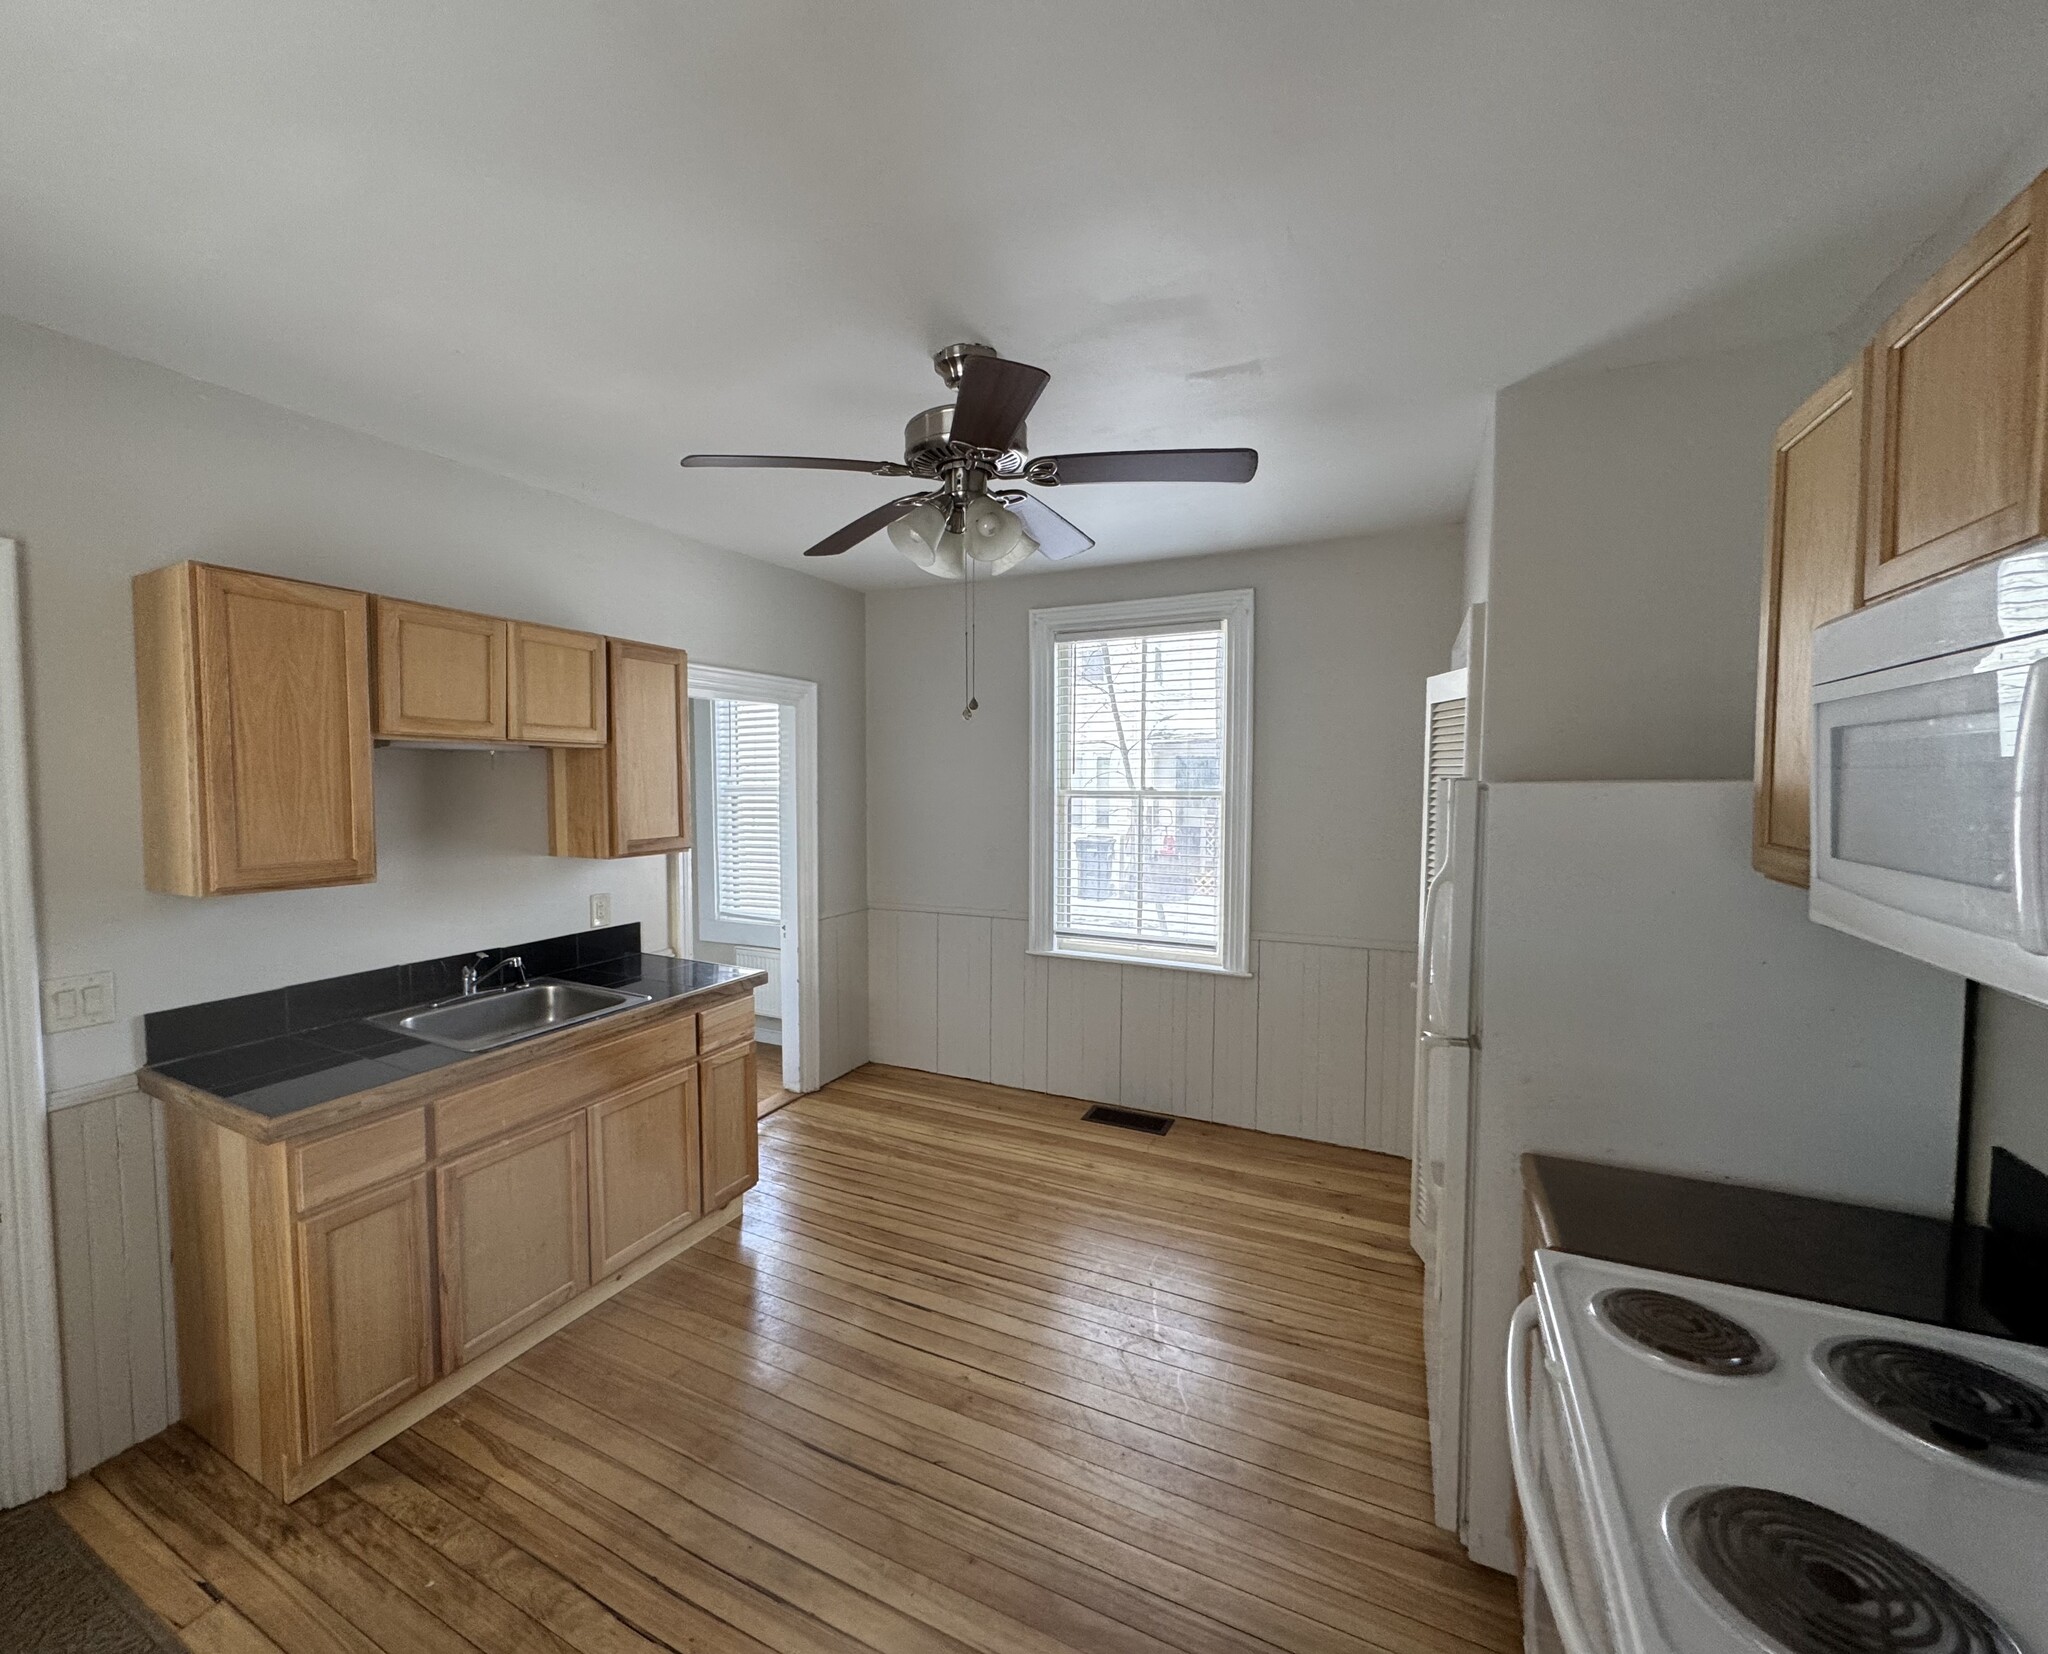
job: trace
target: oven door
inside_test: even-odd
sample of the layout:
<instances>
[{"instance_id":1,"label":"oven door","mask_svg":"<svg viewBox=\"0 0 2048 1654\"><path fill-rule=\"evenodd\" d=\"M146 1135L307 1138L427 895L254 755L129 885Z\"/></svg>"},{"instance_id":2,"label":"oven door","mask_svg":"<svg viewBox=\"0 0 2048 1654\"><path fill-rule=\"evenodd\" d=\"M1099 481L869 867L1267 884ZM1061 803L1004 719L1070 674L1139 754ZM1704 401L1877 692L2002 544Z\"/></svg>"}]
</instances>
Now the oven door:
<instances>
[{"instance_id":1,"label":"oven door","mask_svg":"<svg viewBox=\"0 0 2048 1654\"><path fill-rule=\"evenodd\" d=\"M2048 985L2048 903L2044 903L2043 808L2048 786L2048 635L2037 635L1815 686L1811 910L1814 917L1965 975L1987 976L1998 959L1998 975L2029 974Z\"/></svg>"}]
</instances>

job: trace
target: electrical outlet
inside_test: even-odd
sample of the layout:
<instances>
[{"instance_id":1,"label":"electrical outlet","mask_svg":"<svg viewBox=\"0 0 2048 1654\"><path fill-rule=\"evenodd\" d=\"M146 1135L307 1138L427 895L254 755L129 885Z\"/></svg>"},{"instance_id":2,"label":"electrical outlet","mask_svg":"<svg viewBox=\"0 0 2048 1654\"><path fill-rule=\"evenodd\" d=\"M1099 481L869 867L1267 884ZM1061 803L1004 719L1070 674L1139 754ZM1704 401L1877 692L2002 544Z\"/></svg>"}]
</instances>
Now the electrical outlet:
<instances>
[{"instance_id":1,"label":"electrical outlet","mask_svg":"<svg viewBox=\"0 0 2048 1654\"><path fill-rule=\"evenodd\" d=\"M591 894L589 904L590 924L593 929L612 925L612 897L609 891Z\"/></svg>"},{"instance_id":2,"label":"electrical outlet","mask_svg":"<svg viewBox=\"0 0 2048 1654\"><path fill-rule=\"evenodd\" d=\"M115 1004L114 975L109 970L67 977L46 979L41 983L43 1028L47 1034L110 1024L114 1020Z\"/></svg>"}]
</instances>

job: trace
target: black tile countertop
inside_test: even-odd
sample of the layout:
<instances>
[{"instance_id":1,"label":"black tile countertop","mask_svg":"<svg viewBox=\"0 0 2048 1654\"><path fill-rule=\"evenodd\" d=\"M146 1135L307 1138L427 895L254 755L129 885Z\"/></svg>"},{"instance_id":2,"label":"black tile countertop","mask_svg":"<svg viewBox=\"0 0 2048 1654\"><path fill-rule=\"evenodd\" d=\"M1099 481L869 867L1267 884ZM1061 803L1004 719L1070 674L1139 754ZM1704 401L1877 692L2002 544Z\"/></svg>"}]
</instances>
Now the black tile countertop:
<instances>
[{"instance_id":1,"label":"black tile countertop","mask_svg":"<svg viewBox=\"0 0 2048 1654\"><path fill-rule=\"evenodd\" d=\"M516 1044L474 1054L451 1050L376 1026L365 1018L455 991L440 980L441 960L154 1015L147 1029L151 1060L146 1071L272 1122L435 1070L515 1051ZM603 948L612 955L580 963L543 943L526 945L529 975L618 988L662 1002L715 995L723 999L766 982L765 974L715 963L639 953L637 926L617 928L630 934L631 951ZM192 1049L194 1043L238 1037L237 1043ZM322 1014L337 1010L346 1013L323 1022Z\"/></svg>"},{"instance_id":2,"label":"black tile countertop","mask_svg":"<svg viewBox=\"0 0 2048 1654\"><path fill-rule=\"evenodd\" d=\"M2015 1293L2010 1254L1993 1231L1909 1213L1558 1156L1530 1154L1522 1162L1539 1244L1551 1249L1926 1323L2048 1344L2048 1324L2029 1258L2023 1288Z\"/></svg>"}]
</instances>

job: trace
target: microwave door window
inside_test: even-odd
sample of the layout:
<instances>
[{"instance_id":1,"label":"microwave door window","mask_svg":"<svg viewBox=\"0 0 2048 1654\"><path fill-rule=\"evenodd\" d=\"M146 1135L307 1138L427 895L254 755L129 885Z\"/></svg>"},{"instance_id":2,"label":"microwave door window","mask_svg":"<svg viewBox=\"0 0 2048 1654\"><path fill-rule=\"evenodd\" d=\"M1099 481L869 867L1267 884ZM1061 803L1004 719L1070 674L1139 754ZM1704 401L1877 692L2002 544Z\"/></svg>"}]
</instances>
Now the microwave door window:
<instances>
[{"instance_id":1,"label":"microwave door window","mask_svg":"<svg viewBox=\"0 0 2048 1654\"><path fill-rule=\"evenodd\" d=\"M2023 686L2025 671L1982 671L1869 695L1846 705L1828 746L1833 804L1830 854L1839 862L1934 880L1943 886L2009 894L2013 888L2013 803L2016 756L2014 733L2016 702L2003 681L2010 674Z\"/></svg>"}]
</instances>

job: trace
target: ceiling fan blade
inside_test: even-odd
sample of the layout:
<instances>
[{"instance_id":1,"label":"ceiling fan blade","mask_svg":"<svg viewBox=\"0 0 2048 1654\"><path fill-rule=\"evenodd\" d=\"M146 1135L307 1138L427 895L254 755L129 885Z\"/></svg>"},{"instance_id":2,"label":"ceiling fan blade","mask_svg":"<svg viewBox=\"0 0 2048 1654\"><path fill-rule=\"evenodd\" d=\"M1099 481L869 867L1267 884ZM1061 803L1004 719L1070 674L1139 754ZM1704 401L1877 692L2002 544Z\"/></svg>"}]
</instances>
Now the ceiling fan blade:
<instances>
[{"instance_id":1,"label":"ceiling fan blade","mask_svg":"<svg viewBox=\"0 0 2048 1654\"><path fill-rule=\"evenodd\" d=\"M849 471L880 475L906 474L907 468L894 462L864 461L849 459L747 454L690 454L679 462L686 468L789 468Z\"/></svg>"},{"instance_id":2,"label":"ceiling fan blade","mask_svg":"<svg viewBox=\"0 0 2048 1654\"><path fill-rule=\"evenodd\" d=\"M1089 550L1095 543L1092 538L1042 501L1033 496L1026 495L1009 502L1009 508L1020 518L1042 555L1054 561L1067 559Z\"/></svg>"},{"instance_id":3,"label":"ceiling fan blade","mask_svg":"<svg viewBox=\"0 0 2048 1654\"><path fill-rule=\"evenodd\" d=\"M1050 378L1045 370L993 356L974 356L966 359L950 428L950 440L959 445L1003 451L1012 447L1018 433Z\"/></svg>"},{"instance_id":4,"label":"ceiling fan blade","mask_svg":"<svg viewBox=\"0 0 2048 1654\"><path fill-rule=\"evenodd\" d=\"M1034 467L1050 464L1051 474L1042 480L1048 485L1129 482L1201 482L1244 483L1252 479L1258 467L1258 453L1251 448L1222 448L1095 452L1052 456L1033 462Z\"/></svg>"},{"instance_id":5,"label":"ceiling fan blade","mask_svg":"<svg viewBox=\"0 0 2048 1654\"><path fill-rule=\"evenodd\" d=\"M924 502L928 495L918 494L894 500L861 516L806 550L805 557L822 557L839 555L857 545Z\"/></svg>"}]
</instances>

